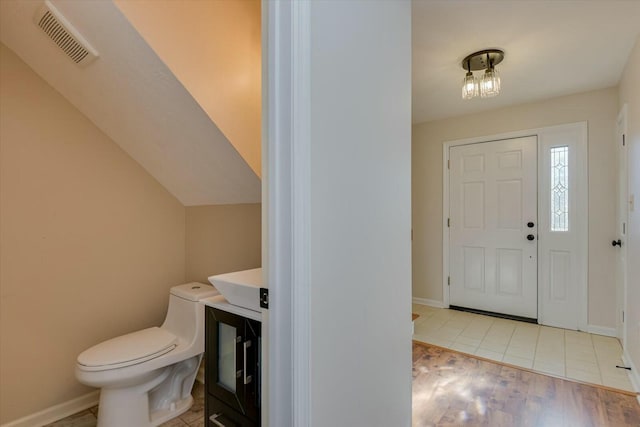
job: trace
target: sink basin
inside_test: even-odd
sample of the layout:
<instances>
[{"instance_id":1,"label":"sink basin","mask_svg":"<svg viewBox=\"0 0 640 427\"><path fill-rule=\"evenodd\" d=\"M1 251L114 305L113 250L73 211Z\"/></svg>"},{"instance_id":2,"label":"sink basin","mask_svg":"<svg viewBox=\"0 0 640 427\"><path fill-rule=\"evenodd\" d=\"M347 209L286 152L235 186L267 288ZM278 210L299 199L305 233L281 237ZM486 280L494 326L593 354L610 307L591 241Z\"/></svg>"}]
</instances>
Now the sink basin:
<instances>
[{"instance_id":1,"label":"sink basin","mask_svg":"<svg viewBox=\"0 0 640 427\"><path fill-rule=\"evenodd\" d=\"M210 282L222 295L229 303L241 307L260 312L261 310L259 303L260 299L260 288L263 287L262 268L253 269L212 276L208 278Z\"/></svg>"}]
</instances>

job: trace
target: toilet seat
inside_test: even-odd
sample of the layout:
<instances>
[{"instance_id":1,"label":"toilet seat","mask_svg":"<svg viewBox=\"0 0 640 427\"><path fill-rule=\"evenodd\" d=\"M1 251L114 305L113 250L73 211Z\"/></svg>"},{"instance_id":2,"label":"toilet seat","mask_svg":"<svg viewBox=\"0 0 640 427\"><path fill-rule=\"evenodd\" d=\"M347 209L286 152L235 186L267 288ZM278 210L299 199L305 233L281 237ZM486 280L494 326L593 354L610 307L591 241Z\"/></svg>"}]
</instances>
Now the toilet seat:
<instances>
[{"instance_id":1,"label":"toilet seat","mask_svg":"<svg viewBox=\"0 0 640 427\"><path fill-rule=\"evenodd\" d=\"M178 338L172 333L158 327L153 327L108 340L89 348L78 356L77 361L83 370L98 371L119 368L141 363L161 356L171 351L177 346Z\"/></svg>"}]
</instances>

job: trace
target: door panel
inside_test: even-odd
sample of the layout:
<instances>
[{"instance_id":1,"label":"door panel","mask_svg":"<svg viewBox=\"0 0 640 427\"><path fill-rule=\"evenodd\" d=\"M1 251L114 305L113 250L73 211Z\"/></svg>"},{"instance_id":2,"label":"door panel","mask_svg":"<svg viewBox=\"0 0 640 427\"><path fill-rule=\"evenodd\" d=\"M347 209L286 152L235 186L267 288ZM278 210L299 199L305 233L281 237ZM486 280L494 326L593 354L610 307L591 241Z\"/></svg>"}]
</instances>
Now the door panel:
<instances>
[{"instance_id":1,"label":"door panel","mask_svg":"<svg viewBox=\"0 0 640 427\"><path fill-rule=\"evenodd\" d=\"M497 228L504 229L521 230L521 222L523 217L522 212L522 182L519 178L518 180L506 180L497 182L497 209L498 213L497 224Z\"/></svg>"},{"instance_id":2,"label":"door panel","mask_svg":"<svg viewBox=\"0 0 640 427\"><path fill-rule=\"evenodd\" d=\"M536 136L452 147L450 147L450 275L450 304L465 307L537 319L537 147ZM534 222L534 228L527 227L528 222ZM533 240L526 239L529 234L534 236Z\"/></svg>"},{"instance_id":3,"label":"door panel","mask_svg":"<svg viewBox=\"0 0 640 427\"><path fill-rule=\"evenodd\" d=\"M522 166L522 153L519 151L513 151L511 152L504 152L498 154L498 164L500 169L520 169Z\"/></svg>"},{"instance_id":4,"label":"door panel","mask_svg":"<svg viewBox=\"0 0 640 427\"><path fill-rule=\"evenodd\" d=\"M513 249L497 249L497 293L505 295L523 296L523 280L522 261L523 255L521 250Z\"/></svg>"},{"instance_id":5,"label":"door panel","mask_svg":"<svg viewBox=\"0 0 640 427\"><path fill-rule=\"evenodd\" d=\"M485 212L484 186L484 182L469 182L464 184L464 201L463 206L464 214L464 227L468 229L484 229L484 210Z\"/></svg>"},{"instance_id":6,"label":"door panel","mask_svg":"<svg viewBox=\"0 0 640 427\"><path fill-rule=\"evenodd\" d=\"M477 155L470 155L466 156L462 159L464 172L466 174L473 172L480 172L480 173L484 172L484 154L479 154Z\"/></svg>"},{"instance_id":7,"label":"door panel","mask_svg":"<svg viewBox=\"0 0 640 427\"><path fill-rule=\"evenodd\" d=\"M464 247L464 285L465 289L473 290L484 291L484 279L485 277L484 273L485 263L484 248Z\"/></svg>"},{"instance_id":8,"label":"door panel","mask_svg":"<svg viewBox=\"0 0 640 427\"><path fill-rule=\"evenodd\" d=\"M571 255L569 251L549 250L550 268L550 277L549 281L550 285L550 291L549 293L552 301L558 303L563 303L567 301L567 297L570 293L566 286L570 283L570 273L571 269L570 265L571 259Z\"/></svg>"}]
</instances>

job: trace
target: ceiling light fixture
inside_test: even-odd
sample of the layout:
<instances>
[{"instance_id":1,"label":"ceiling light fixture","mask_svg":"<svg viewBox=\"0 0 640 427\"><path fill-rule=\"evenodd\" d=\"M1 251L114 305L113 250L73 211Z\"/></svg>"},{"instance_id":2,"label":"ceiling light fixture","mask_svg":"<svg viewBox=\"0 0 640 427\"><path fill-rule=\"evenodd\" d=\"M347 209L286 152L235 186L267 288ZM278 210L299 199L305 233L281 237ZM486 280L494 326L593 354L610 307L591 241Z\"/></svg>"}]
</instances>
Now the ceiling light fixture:
<instances>
[{"instance_id":1,"label":"ceiling light fixture","mask_svg":"<svg viewBox=\"0 0 640 427\"><path fill-rule=\"evenodd\" d=\"M501 85L500 77L495 67L498 64L504 59L504 51L496 49L488 49L469 54L462 62L462 66L467 72L463 81L462 94L462 99L471 99L479 95L484 98L493 97L499 94ZM484 74L480 80L476 79L472 71L485 70Z\"/></svg>"}]
</instances>

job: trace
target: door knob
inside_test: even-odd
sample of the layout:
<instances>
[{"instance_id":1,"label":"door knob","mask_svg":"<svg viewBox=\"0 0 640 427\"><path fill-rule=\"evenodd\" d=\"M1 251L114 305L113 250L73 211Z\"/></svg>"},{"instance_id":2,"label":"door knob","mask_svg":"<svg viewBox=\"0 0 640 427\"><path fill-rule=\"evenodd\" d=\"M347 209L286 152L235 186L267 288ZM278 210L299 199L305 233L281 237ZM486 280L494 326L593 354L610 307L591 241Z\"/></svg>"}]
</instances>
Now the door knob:
<instances>
[{"instance_id":1,"label":"door knob","mask_svg":"<svg viewBox=\"0 0 640 427\"><path fill-rule=\"evenodd\" d=\"M528 222L527 225L528 228L533 228L535 224L532 222Z\"/></svg>"},{"instance_id":2,"label":"door knob","mask_svg":"<svg viewBox=\"0 0 640 427\"><path fill-rule=\"evenodd\" d=\"M613 240L612 242L612 246L620 246L621 248L622 244L622 243L620 239L616 240Z\"/></svg>"},{"instance_id":3,"label":"door knob","mask_svg":"<svg viewBox=\"0 0 640 427\"><path fill-rule=\"evenodd\" d=\"M532 241L536 238L535 237L533 234L529 234L528 236L527 234L527 240Z\"/></svg>"}]
</instances>

